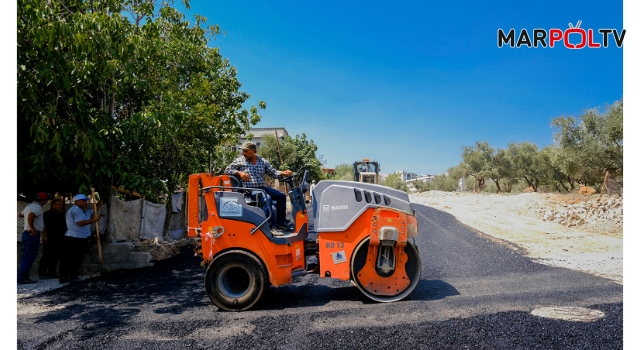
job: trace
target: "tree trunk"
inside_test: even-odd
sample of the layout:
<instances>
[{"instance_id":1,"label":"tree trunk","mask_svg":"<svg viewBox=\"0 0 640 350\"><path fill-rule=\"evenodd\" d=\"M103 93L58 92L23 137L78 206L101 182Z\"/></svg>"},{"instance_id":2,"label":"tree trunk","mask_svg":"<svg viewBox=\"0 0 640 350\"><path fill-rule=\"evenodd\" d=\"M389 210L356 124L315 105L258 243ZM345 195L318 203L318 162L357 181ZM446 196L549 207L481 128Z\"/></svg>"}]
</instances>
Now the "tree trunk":
<instances>
[{"instance_id":1,"label":"tree trunk","mask_svg":"<svg viewBox=\"0 0 640 350\"><path fill-rule=\"evenodd\" d=\"M554 182L554 185L556 189L559 193L562 193L559 187L558 186L558 182Z\"/></svg>"},{"instance_id":2,"label":"tree trunk","mask_svg":"<svg viewBox=\"0 0 640 350\"><path fill-rule=\"evenodd\" d=\"M569 190L564 184L562 181L558 181L563 188L564 188L566 192L569 192Z\"/></svg>"},{"instance_id":3,"label":"tree trunk","mask_svg":"<svg viewBox=\"0 0 640 350\"><path fill-rule=\"evenodd\" d=\"M526 177L523 177L525 181L529 187L534 188L532 181L530 180L525 176Z\"/></svg>"},{"instance_id":4,"label":"tree trunk","mask_svg":"<svg viewBox=\"0 0 640 350\"><path fill-rule=\"evenodd\" d=\"M477 180L478 182L478 192L481 192L483 190L484 186L484 184L485 180L483 179L479 179Z\"/></svg>"},{"instance_id":5,"label":"tree trunk","mask_svg":"<svg viewBox=\"0 0 640 350\"><path fill-rule=\"evenodd\" d=\"M567 176L567 179L571 188L571 190L572 192L575 188L575 182L571 177Z\"/></svg>"},{"instance_id":6,"label":"tree trunk","mask_svg":"<svg viewBox=\"0 0 640 350\"><path fill-rule=\"evenodd\" d=\"M496 185L497 189L497 192L499 193L503 192L502 191L500 187L500 183L499 185L500 180L498 179L499 180L492 179Z\"/></svg>"},{"instance_id":7,"label":"tree trunk","mask_svg":"<svg viewBox=\"0 0 640 350\"><path fill-rule=\"evenodd\" d=\"M505 185L505 192L510 193L511 193L512 189L512 184L509 182L508 181Z\"/></svg>"}]
</instances>

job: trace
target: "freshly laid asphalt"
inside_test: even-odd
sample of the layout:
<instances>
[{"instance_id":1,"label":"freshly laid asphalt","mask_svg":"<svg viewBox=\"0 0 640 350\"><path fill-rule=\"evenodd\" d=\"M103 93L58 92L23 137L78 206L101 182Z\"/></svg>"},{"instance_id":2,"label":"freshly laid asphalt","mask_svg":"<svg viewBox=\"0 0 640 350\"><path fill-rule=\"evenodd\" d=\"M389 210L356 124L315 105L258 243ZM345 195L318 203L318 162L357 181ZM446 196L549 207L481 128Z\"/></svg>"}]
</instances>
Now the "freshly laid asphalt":
<instances>
[{"instance_id":1,"label":"freshly laid asphalt","mask_svg":"<svg viewBox=\"0 0 640 350\"><path fill-rule=\"evenodd\" d=\"M194 349L205 348L228 349L250 348L267 349L378 349L621 349L623 336L623 286L606 279L575 271L535 263L518 252L461 224L452 215L418 204L419 235L416 239L422 262L422 278L413 293L400 302L382 304L369 301L350 283L309 275L298 278L290 285L269 289L255 309L239 313L219 311L208 298L203 285L204 271L192 250L185 248L180 255L158 262L151 268L117 271L18 300L17 335L19 349L67 349L90 348L113 349ZM549 306L560 307L581 307L604 312L604 317L592 322L568 321L533 316L530 311Z\"/></svg>"}]
</instances>

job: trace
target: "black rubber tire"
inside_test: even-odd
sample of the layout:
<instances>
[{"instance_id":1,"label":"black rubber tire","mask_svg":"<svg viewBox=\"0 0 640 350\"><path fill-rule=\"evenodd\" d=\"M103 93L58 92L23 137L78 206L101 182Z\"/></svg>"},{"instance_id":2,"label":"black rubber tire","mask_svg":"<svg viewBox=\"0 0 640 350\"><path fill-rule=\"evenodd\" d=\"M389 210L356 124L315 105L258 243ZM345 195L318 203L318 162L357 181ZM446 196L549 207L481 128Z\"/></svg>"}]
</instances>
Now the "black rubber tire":
<instances>
[{"instance_id":1,"label":"black rubber tire","mask_svg":"<svg viewBox=\"0 0 640 350\"><path fill-rule=\"evenodd\" d=\"M205 275L205 288L210 298L215 305L224 310L231 311L243 311L249 309L257 303L262 295L268 282L266 271L260 260L253 255L245 251L239 250L231 250L218 255L209 266Z\"/></svg>"},{"instance_id":2,"label":"black rubber tire","mask_svg":"<svg viewBox=\"0 0 640 350\"><path fill-rule=\"evenodd\" d=\"M405 270L410 281L410 285L404 291L392 296L385 296L375 295L366 290L357 279L356 275L362 268L366 262L370 237L365 237L356 247L352 256L351 265L351 280L362 293L370 299L379 302L393 302L401 300L408 296L416 288L421 276L421 261L419 253L416 246L409 242L408 242L403 251L408 255L408 260L405 266Z\"/></svg>"}]
</instances>

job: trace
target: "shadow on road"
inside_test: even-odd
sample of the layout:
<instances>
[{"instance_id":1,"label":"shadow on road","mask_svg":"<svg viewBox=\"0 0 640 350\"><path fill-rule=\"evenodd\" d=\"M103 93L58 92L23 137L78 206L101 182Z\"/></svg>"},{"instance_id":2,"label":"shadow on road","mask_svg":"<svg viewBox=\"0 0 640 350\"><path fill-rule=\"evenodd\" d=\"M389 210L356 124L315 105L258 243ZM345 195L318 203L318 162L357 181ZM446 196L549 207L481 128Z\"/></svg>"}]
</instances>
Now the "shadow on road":
<instances>
[{"instance_id":1,"label":"shadow on road","mask_svg":"<svg viewBox=\"0 0 640 350\"><path fill-rule=\"evenodd\" d=\"M456 288L449 284L441 280L420 280L416 288L405 300L436 300L443 299L447 297L455 296L460 294Z\"/></svg>"},{"instance_id":2,"label":"shadow on road","mask_svg":"<svg viewBox=\"0 0 640 350\"><path fill-rule=\"evenodd\" d=\"M42 293L40 301L53 306L65 303L70 305L62 309L52 311L36 320L36 322L52 322L71 319L76 319L88 324L96 324L125 322L143 309L149 309L159 315L177 315L204 307L217 309L207 296L203 284L204 269L199 266L200 258L194 257L191 249L187 247L178 255L156 263L154 267L132 270L123 270L111 272L54 290ZM338 280L322 279L315 275L307 275L296 280L291 284L275 288L269 287L254 310L282 310L287 308L323 306L331 302L355 302L363 305L378 304L365 297L351 282ZM457 290L450 285L439 280L420 280L414 292L404 300L436 300L459 294ZM99 309L86 305L102 305Z\"/></svg>"},{"instance_id":3,"label":"shadow on road","mask_svg":"<svg viewBox=\"0 0 640 350\"><path fill-rule=\"evenodd\" d=\"M309 285L288 285L276 288L270 288L266 291L255 310L282 310L287 308L300 307L313 307L326 305L331 302L342 301L360 301L365 305L371 301L361 294L356 287L347 282L340 281L343 286Z\"/></svg>"},{"instance_id":4,"label":"shadow on road","mask_svg":"<svg viewBox=\"0 0 640 350\"><path fill-rule=\"evenodd\" d=\"M378 304L365 296L354 286L349 282L342 282L343 286L309 285L300 286L290 285L277 288L270 288L263 296L261 300L254 310L282 310L287 308L302 307L310 307L323 306L331 302L338 302L342 301L359 302L363 305ZM460 295L457 289L447 283L440 280L420 280L414 291L407 297L403 300L421 300L425 301L442 299L453 296Z\"/></svg>"}]
</instances>

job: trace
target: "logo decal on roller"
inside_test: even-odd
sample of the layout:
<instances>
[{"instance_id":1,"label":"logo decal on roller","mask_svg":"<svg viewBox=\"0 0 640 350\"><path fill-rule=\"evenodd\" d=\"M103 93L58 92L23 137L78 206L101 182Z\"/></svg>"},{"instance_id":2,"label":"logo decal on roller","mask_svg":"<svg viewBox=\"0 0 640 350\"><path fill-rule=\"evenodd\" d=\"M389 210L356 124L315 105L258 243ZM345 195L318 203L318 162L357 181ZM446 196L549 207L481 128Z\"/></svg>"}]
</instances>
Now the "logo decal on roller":
<instances>
[{"instance_id":1,"label":"logo decal on roller","mask_svg":"<svg viewBox=\"0 0 640 350\"><path fill-rule=\"evenodd\" d=\"M334 264L336 264L343 263L347 261L345 252L344 250L333 253L331 253Z\"/></svg>"},{"instance_id":2,"label":"logo decal on roller","mask_svg":"<svg viewBox=\"0 0 640 350\"><path fill-rule=\"evenodd\" d=\"M348 205L323 205L323 211L326 212L338 210L348 210Z\"/></svg>"},{"instance_id":3,"label":"logo decal on roller","mask_svg":"<svg viewBox=\"0 0 640 350\"><path fill-rule=\"evenodd\" d=\"M241 205L237 203L237 198L224 198L224 197L220 199L220 217L241 217L243 214L243 209Z\"/></svg>"}]
</instances>

